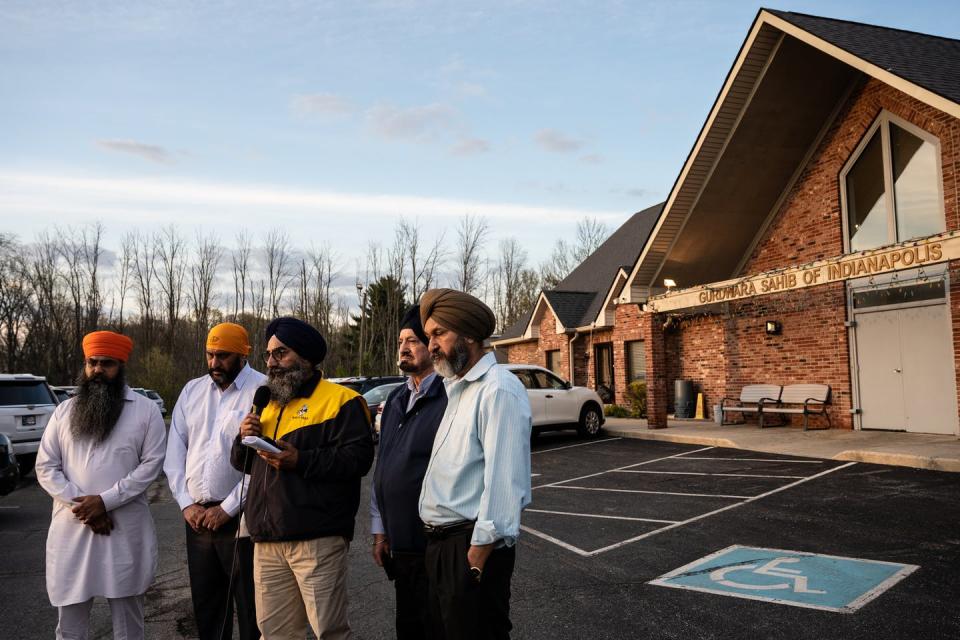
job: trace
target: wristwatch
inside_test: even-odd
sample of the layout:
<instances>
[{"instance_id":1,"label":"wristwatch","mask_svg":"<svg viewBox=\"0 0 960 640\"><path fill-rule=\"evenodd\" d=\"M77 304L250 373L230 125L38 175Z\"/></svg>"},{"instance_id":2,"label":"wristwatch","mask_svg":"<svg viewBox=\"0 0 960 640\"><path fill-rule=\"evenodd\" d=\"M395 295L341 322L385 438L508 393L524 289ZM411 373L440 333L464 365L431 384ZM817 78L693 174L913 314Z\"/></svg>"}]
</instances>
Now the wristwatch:
<instances>
[{"instance_id":1,"label":"wristwatch","mask_svg":"<svg viewBox=\"0 0 960 640\"><path fill-rule=\"evenodd\" d=\"M478 583L481 581L482 571L479 567L471 566L469 570L471 577Z\"/></svg>"}]
</instances>

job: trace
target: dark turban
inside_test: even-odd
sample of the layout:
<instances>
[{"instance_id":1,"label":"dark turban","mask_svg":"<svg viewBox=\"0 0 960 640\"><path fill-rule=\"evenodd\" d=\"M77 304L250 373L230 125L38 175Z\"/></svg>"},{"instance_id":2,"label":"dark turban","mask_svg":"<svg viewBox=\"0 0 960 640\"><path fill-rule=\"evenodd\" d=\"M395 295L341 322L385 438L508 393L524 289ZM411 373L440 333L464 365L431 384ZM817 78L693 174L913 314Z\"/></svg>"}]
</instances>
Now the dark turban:
<instances>
[{"instance_id":1,"label":"dark turban","mask_svg":"<svg viewBox=\"0 0 960 640\"><path fill-rule=\"evenodd\" d=\"M440 325L461 335L483 341L493 333L496 323L495 316L488 306L476 297L464 292L447 288L430 289L423 294L420 300L420 321L425 325L428 318L432 318Z\"/></svg>"},{"instance_id":2,"label":"dark turban","mask_svg":"<svg viewBox=\"0 0 960 640\"><path fill-rule=\"evenodd\" d=\"M415 304L407 310L401 322L400 327L402 329L408 328L412 330L416 336L425 346L430 341L424 332L420 316L420 306Z\"/></svg>"},{"instance_id":3,"label":"dark turban","mask_svg":"<svg viewBox=\"0 0 960 640\"><path fill-rule=\"evenodd\" d=\"M298 355L316 365L323 361L327 350L327 345L322 335L312 326L294 317L281 317L274 320L267 326L265 336L267 341L274 336Z\"/></svg>"}]
</instances>

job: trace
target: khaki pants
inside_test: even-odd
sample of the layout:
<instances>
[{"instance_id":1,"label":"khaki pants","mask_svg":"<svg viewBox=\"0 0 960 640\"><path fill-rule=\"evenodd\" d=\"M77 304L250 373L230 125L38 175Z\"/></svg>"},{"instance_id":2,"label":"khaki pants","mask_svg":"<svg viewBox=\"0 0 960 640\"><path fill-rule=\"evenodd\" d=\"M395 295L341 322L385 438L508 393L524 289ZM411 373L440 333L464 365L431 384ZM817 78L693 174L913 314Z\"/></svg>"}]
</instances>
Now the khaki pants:
<instances>
[{"instance_id":1,"label":"khaki pants","mask_svg":"<svg viewBox=\"0 0 960 640\"><path fill-rule=\"evenodd\" d=\"M257 622L264 640L304 640L308 621L318 640L351 638L351 634L347 618L347 555L349 544L344 537L335 536L288 542L256 542L254 550L254 575Z\"/></svg>"}]
</instances>

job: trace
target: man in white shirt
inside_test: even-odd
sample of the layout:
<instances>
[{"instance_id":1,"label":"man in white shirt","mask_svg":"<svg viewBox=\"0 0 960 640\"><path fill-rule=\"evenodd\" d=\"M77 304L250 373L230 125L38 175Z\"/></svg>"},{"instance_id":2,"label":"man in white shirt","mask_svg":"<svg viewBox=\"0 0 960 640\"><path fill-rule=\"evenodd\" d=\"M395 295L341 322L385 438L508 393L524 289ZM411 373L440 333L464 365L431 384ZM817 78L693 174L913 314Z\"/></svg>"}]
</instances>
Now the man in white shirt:
<instances>
[{"instance_id":1,"label":"man in white shirt","mask_svg":"<svg viewBox=\"0 0 960 640\"><path fill-rule=\"evenodd\" d=\"M144 595L155 577L158 556L156 532L146 496L147 489L159 475L163 463L165 439L163 418L154 402L133 392L125 383L125 367L134 345L128 337L108 331L96 331L83 337L84 368L79 377L77 395L57 406L44 432L36 463L37 482L53 499L52 519L46 542L46 583L50 602L59 609L58 639L88 638L90 613L95 597L106 597L111 611L114 639L143 640L144 636ZM4 635L10 637L28 632L24 629L4 629Z\"/></svg>"},{"instance_id":2,"label":"man in white shirt","mask_svg":"<svg viewBox=\"0 0 960 640\"><path fill-rule=\"evenodd\" d=\"M248 535L237 536L246 488L249 479L230 465L230 450L240 422L250 411L256 389L265 382L265 376L251 368L247 361L250 348L246 329L233 323L222 323L212 328L208 335L205 353L209 375L192 380L185 385L172 414L164 469L173 495L182 510L186 526L187 557L193 604L199 639L204 640L229 640L232 636L233 608L236 604L240 640L254 640L260 637L256 621L253 579L253 546ZM233 595L227 593L233 569ZM234 564L234 545L238 556Z\"/></svg>"}]
</instances>

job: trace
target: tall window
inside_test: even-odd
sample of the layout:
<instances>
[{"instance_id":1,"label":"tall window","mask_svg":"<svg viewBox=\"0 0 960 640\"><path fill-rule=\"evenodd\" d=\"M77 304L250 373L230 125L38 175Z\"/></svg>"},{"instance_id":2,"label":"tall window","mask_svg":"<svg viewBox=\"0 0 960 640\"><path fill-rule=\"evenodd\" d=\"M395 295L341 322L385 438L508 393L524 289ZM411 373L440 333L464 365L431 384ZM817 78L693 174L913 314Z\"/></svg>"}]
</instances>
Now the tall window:
<instances>
[{"instance_id":1,"label":"tall window","mask_svg":"<svg viewBox=\"0 0 960 640\"><path fill-rule=\"evenodd\" d=\"M549 350L545 352L546 358L546 368L552 371L558 375L562 375L561 368L560 350Z\"/></svg>"},{"instance_id":2,"label":"tall window","mask_svg":"<svg viewBox=\"0 0 960 640\"><path fill-rule=\"evenodd\" d=\"M945 231L945 219L942 205L939 143L936 138L920 129L885 112L879 117L841 174L842 192L850 251L860 251Z\"/></svg>"},{"instance_id":3,"label":"tall window","mask_svg":"<svg viewBox=\"0 0 960 640\"><path fill-rule=\"evenodd\" d=\"M628 383L636 380L645 381L646 377L646 360L645 345L644 341L631 341L625 343L625 348L627 359L627 367Z\"/></svg>"}]
</instances>

